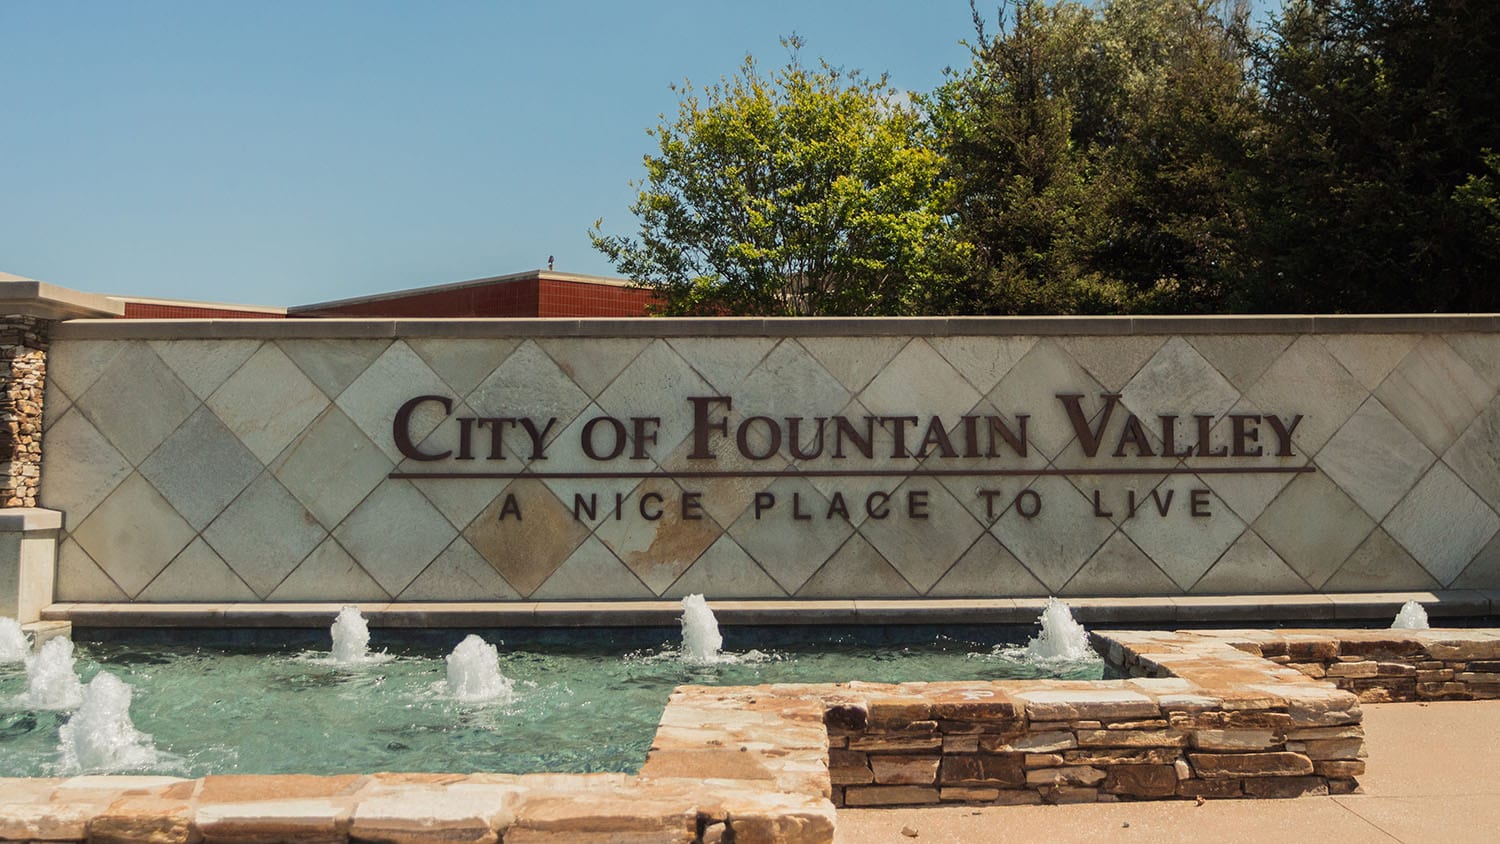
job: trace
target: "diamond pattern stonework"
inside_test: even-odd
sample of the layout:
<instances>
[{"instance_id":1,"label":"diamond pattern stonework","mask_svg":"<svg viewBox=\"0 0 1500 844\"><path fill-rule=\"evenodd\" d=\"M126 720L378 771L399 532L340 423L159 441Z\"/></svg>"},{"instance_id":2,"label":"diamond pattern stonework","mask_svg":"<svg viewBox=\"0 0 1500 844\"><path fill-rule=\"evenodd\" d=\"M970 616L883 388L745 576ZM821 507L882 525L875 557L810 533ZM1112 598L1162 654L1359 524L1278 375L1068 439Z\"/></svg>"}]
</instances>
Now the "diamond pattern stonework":
<instances>
[{"instance_id":1,"label":"diamond pattern stonework","mask_svg":"<svg viewBox=\"0 0 1500 844\"><path fill-rule=\"evenodd\" d=\"M109 325L91 325L85 340L62 335L49 352L40 502L66 514L59 544L57 599L113 601L533 601L674 599L694 591L725 599L1195 595L1500 587L1500 335L1474 327L1442 334L1336 321L1327 333L1298 333L1306 318L1258 334L1247 324L1191 318L1180 335L1137 332L1111 319L1090 330L1006 332L1009 323L959 319L914 322L932 334L902 333L904 322L718 321L631 324L614 334L591 324L394 323L318 333L299 326L173 326L171 332L107 339ZM1231 442L1235 423L1258 416L1257 455L1180 454L1200 437L1193 415L1208 416L1209 447ZM977 454L961 445L992 416L1025 433L1024 453ZM589 457L580 446L590 419L618 418L627 428L619 458ZM918 423L874 422L868 445L819 443L813 432L843 416L862 432L867 417L913 417ZM406 422L419 454L402 453L392 432L397 407L422 394L448 397L452 411L427 401ZM1099 449L1090 457L1079 427L1099 424L1107 393L1122 394ZM1268 417L1294 423L1291 455L1278 455ZM1164 455L1161 416L1175 416L1175 455ZM698 419L690 397L731 397ZM520 420L557 422L532 443ZM1131 413L1144 429L1115 455ZM1070 418L1062 395L1077 395L1083 419ZM1029 515L1014 506L1022 490L1035 495ZM1191 515L1193 496L1203 496L1208 515Z\"/></svg>"}]
</instances>

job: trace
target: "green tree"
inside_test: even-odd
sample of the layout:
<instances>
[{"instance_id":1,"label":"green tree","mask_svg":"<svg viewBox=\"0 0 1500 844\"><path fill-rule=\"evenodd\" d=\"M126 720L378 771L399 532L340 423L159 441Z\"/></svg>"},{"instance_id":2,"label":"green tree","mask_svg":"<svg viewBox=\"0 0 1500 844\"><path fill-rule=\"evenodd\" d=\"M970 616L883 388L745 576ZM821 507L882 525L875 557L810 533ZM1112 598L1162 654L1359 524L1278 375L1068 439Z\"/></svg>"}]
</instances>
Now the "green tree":
<instances>
[{"instance_id":1,"label":"green tree","mask_svg":"<svg viewBox=\"0 0 1500 844\"><path fill-rule=\"evenodd\" d=\"M991 39L977 10L974 62L932 96L931 112L954 185L961 234L976 244L978 258L961 293L965 309L990 313L1103 313L1145 311L1208 311L1222 306L1235 288L1239 272L1234 256L1247 222L1240 201L1245 158L1258 129L1257 99L1240 46L1247 13L1242 4L1193 0L1118 0L1101 4L1023 0L1001 6L999 32Z\"/></svg>"},{"instance_id":2,"label":"green tree","mask_svg":"<svg viewBox=\"0 0 1500 844\"><path fill-rule=\"evenodd\" d=\"M1258 157L1257 221L1248 245L1257 270L1247 291L1248 306L1264 310L1319 311L1423 311L1494 310L1500 306L1500 234L1494 213L1494 157L1486 158L1500 137L1500 4L1485 0L1291 0L1256 55L1270 129Z\"/></svg>"},{"instance_id":3,"label":"green tree","mask_svg":"<svg viewBox=\"0 0 1500 844\"><path fill-rule=\"evenodd\" d=\"M791 62L766 76L749 56L734 76L702 89L681 87L677 116L651 130L659 151L645 157L646 174L631 210L640 219L637 237L605 235L597 221L590 238L623 275L658 293L668 314L837 315L893 315L925 312L941 306L967 252L950 219L941 158L930 145L922 115L881 77L875 80L820 63L816 69L803 66L796 57L800 42L790 38Z\"/></svg>"}]
</instances>

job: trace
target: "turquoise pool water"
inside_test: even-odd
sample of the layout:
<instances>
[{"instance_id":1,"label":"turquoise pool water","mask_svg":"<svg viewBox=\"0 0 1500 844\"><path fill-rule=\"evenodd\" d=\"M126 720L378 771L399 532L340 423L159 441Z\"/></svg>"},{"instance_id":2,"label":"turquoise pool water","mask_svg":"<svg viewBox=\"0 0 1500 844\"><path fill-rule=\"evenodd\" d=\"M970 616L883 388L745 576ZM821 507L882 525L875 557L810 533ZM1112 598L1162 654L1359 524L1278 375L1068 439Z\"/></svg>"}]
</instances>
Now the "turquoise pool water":
<instances>
[{"instance_id":1,"label":"turquoise pool water","mask_svg":"<svg viewBox=\"0 0 1500 844\"><path fill-rule=\"evenodd\" d=\"M179 642L78 644L76 669L85 682L106 669L134 687L131 715L137 729L150 735L161 757L139 771L194 776L216 773L331 773L383 771L630 771L642 764L669 691L681 683L744 685L781 682L960 680L1043 677L1099 678L1104 670L1100 662L1035 665L1016 657L1017 649L988 635L855 633L824 630L798 635L734 633L726 645L733 662L693 668L680 662L670 630L643 647L641 634L508 642L500 631L484 638L500 646L500 670L515 682L513 700L462 704L446 693L444 656L451 646L438 636L415 642L382 642L378 631L371 649L392 655L386 662L345 667L326 664L327 651L269 646L263 642L212 648ZM63 775L58 747L60 730L71 714L29 708L14 699L27 689L24 667L0 664L0 776ZM1027 632L1010 631L1012 641L1023 641Z\"/></svg>"}]
</instances>

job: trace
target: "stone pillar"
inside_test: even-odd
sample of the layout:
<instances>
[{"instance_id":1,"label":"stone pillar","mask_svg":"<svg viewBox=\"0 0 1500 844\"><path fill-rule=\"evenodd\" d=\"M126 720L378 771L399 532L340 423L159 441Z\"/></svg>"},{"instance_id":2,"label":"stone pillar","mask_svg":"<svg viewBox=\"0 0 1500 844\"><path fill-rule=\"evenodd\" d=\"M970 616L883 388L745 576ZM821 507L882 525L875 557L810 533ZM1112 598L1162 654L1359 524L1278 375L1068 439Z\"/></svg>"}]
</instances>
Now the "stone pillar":
<instances>
[{"instance_id":1,"label":"stone pillar","mask_svg":"<svg viewBox=\"0 0 1500 844\"><path fill-rule=\"evenodd\" d=\"M40 476L43 396L45 384L47 346L52 320L21 314L0 315L0 462L0 508L31 508L36 506Z\"/></svg>"},{"instance_id":2,"label":"stone pillar","mask_svg":"<svg viewBox=\"0 0 1500 844\"><path fill-rule=\"evenodd\" d=\"M43 438L43 402L51 327L59 320L84 317L117 317L123 314L123 304L107 297L83 293L0 272L0 616L15 617L24 624L34 624L54 596L57 538L66 513L36 507L42 478Z\"/></svg>"}]
</instances>

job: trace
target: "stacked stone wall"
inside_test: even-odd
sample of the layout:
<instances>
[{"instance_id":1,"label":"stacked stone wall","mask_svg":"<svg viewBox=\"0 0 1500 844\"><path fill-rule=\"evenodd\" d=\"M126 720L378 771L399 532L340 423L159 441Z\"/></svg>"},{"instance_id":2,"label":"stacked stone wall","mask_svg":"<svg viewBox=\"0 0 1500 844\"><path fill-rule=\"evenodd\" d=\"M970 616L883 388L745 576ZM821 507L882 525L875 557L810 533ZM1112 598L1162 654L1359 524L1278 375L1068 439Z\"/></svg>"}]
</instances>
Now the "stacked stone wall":
<instances>
[{"instance_id":1,"label":"stacked stone wall","mask_svg":"<svg viewBox=\"0 0 1500 844\"><path fill-rule=\"evenodd\" d=\"M991 689L922 684L878 689L863 703L832 708L829 715L830 773L835 805L854 807L956 803L1003 805L1179 798L1277 797L1352 792L1364 767L1364 735L1357 706L1299 707L1274 694L1244 695L1231 700L1175 691L1178 682L1146 680L1048 686L1045 682L995 684ZM990 693L985 701L942 700L966 694Z\"/></svg>"},{"instance_id":2,"label":"stacked stone wall","mask_svg":"<svg viewBox=\"0 0 1500 844\"><path fill-rule=\"evenodd\" d=\"M1341 631L1336 637L1319 631L1287 631L1269 638L1259 631L1234 644L1238 647L1358 695L1363 702L1500 699L1500 642L1478 634L1459 639L1449 631L1371 631Z\"/></svg>"},{"instance_id":3,"label":"stacked stone wall","mask_svg":"<svg viewBox=\"0 0 1500 844\"><path fill-rule=\"evenodd\" d=\"M42 413L46 371L47 339L51 321L25 315L7 315L0 318L0 462L0 508L36 507L40 475L43 420Z\"/></svg>"}]
</instances>

